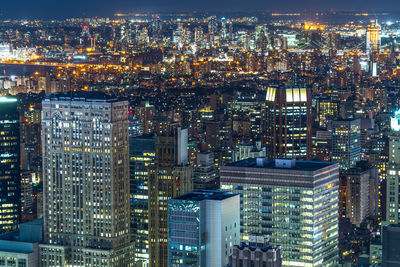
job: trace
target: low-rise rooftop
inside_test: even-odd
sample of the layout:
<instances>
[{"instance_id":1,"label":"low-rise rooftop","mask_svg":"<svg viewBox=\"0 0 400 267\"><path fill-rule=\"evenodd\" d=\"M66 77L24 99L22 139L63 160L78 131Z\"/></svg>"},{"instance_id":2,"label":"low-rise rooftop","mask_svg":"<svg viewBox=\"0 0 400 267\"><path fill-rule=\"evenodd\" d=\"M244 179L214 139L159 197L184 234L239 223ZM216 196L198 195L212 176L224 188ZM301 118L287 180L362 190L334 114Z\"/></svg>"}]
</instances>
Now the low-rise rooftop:
<instances>
[{"instance_id":1,"label":"low-rise rooftop","mask_svg":"<svg viewBox=\"0 0 400 267\"><path fill-rule=\"evenodd\" d=\"M199 201L206 200L223 200L234 196L237 194L233 194L222 191L212 190L197 190L185 194L180 196L175 197L172 199L179 200Z\"/></svg>"},{"instance_id":2,"label":"low-rise rooftop","mask_svg":"<svg viewBox=\"0 0 400 267\"><path fill-rule=\"evenodd\" d=\"M303 171L316 171L323 168L334 165L335 163L330 162L308 161L303 161L291 159L278 159L268 160L265 158L250 158L231 163L225 165L227 166L237 167L252 168L275 169L287 169Z\"/></svg>"}]
</instances>

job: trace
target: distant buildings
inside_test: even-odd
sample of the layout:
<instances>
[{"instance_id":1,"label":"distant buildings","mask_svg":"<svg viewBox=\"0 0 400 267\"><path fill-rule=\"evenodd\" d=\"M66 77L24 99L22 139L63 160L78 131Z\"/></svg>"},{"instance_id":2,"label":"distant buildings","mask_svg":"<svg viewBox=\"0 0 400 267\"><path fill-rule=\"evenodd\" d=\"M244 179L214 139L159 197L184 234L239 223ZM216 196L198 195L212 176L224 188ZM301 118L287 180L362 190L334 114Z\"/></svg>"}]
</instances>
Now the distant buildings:
<instances>
[{"instance_id":1,"label":"distant buildings","mask_svg":"<svg viewBox=\"0 0 400 267\"><path fill-rule=\"evenodd\" d=\"M149 263L151 267L164 267L168 266L168 201L172 198L183 194L192 191L193 187L193 167L188 164L188 130L180 127L171 127L163 133L157 136L155 147L155 164L150 168L148 181L149 233Z\"/></svg>"},{"instance_id":2,"label":"distant buildings","mask_svg":"<svg viewBox=\"0 0 400 267\"><path fill-rule=\"evenodd\" d=\"M347 119L345 120L340 120L332 121L332 162L340 163L339 164L340 169L345 170L356 166L356 164L361 158L360 137L361 139L360 126L360 119Z\"/></svg>"},{"instance_id":3,"label":"distant buildings","mask_svg":"<svg viewBox=\"0 0 400 267\"><path fill-rule=\"evenodd\" d=\"M381 39L380 35L381 33L381 27L376 21L373 25L368 25L366 35L366 50L368 55L372 57L374 57L376 53L380 53Z\"/></svg>"},{"instance_id":4,"label":"distant buildings","mask_svg":"<svg viewBox=\"0 0 400 267\"><path fill-rule=\"evenodd\" d=\"M169 200L168 215L168 224L169 234L168 238L169 254L169 267L200 266L198 267L227 266L229 262L229 257L233 252L233 246L239 244L240 240L240 199L239 195L229 194L225 192L219 191L197 190Z\"/></svg>"},{"instance_id":5,"label":"distant buildings","mask_svg":"<svg viewBox=\"0 0 400 267\"><path fill-rule=\"evenodd\" d=\"M233 249L233 253L230 259L230 267L251 266L277 267L282 267L282 263L281 246L274 247L270 246L269 245L268 237L255 235L253 236L249 236L249 242L247 243L242 242L240 245L235 245Z\"/></svg>"},{"instance_id":6,"label":"distant buildings","mask_svg":"<svg viewBox=\"0 0 400 267\"><path fill-rule=\"evenodd\" d=\"M311 159L312 150L311 143L311 122L312 118L311 101L311 92L306 88L293 88L271 87L267 89L266 98L266 126L265 133L266 137L267 153L267 158L284 158Z\"/></svg>"},{"instance_id":7,"label":"distant buildings","mask_svg":"<svg viewBox=\"0 0 400 267\"><path fill-rule=\"evenodd\" d=\"M268 161L264 158L254 158L237 162L221 167L221 189L241 195L241 239L248 242L250 235L268 235L273 246L282 245L283 266L301 266L305 265L320 266L338 266L338 214L339 170L337 164L331 163L277 159Z\"/></svg>"},{"instance_id":8,"label":"distant buildings","mask_svg":"<svg viewBox=\"0 0 400 267\"><path fill-rule=\"evenodd\" d=\"M0 182L0 233L16 230L20 221L21 205L21 190L20 163L20 127L19 114L17 110L17 99L12 97L1 97L0 98Z\"/></svg>"},{"instance_id":9,"label":"distant buildings","mask_svg":"<svg viewBox=\"0 0 400 267\"><path fill-rule=\"evenodd\" d=\"M129 177L128 102L118 100L100 92L70 92L48 95L42 102L43 183L44 213L44 243L40 244L41 266L63 266L67 265L90 266L125 266L130 263L129 202Z\"/></svg>"}]
</instances>

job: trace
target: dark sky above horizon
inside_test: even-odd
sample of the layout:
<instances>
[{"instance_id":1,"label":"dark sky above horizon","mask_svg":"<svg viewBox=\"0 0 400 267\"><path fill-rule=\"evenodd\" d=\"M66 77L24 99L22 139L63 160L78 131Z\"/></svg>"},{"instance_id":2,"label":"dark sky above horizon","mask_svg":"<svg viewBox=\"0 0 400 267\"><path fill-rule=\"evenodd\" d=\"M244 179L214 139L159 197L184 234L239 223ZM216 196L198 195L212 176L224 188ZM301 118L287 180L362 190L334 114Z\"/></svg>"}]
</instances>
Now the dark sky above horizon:
<instances>
[{"instance_id":1,"label":"dark sky above horizon","mask_svg":"<svg viewBox=\"0 0 400 267\"><path fill-rule=\"evenodd\" d=\"M2 18L48 18L71 17L94 16L110 16L118 12L127 13L145 11L155 12L174 11L217 11L221 12L240 11L283 11L328 10L332 9L338 11L400 11L400 0L292 0L197 0L91 0L0 0L0 12Z\"/></svg>"}]
</instances>

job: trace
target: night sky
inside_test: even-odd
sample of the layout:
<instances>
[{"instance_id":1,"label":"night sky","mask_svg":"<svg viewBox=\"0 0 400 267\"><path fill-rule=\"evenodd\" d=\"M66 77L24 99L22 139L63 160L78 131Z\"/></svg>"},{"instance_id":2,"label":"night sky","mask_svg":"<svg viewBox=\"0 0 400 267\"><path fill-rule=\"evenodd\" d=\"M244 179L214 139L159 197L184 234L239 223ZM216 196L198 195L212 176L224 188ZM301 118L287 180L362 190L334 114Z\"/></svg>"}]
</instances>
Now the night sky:
<instances>
[{"instance_id":1,"label":"night sky","mask_svg":"<svg viewBox=\"0 0 400 267\"><path fill-rule=\"evenodd\" d=\"M328 10L333 9L337 11L400 11L400 0L272 0L201 0L197 1L189 0L0 0L0 11L2 18L48 18L52 17L56 18L90 16L110 16L115 13L119 12L124 13L146 11L154 12L175 11L222 11L226 12L233 11L283 11Z\"/></svg>"}]
</instances>

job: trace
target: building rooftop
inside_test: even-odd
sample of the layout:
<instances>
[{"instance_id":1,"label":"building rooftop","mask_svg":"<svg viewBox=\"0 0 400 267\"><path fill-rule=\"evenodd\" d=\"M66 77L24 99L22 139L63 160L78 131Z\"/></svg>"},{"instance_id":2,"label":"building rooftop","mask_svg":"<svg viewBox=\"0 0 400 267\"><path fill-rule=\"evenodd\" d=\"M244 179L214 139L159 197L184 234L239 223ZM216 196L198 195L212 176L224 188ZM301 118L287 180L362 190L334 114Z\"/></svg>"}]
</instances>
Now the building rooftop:
<instances>
[{"instance_id":1,"label":"building rooftop","mask_svg":"<svg viewBox=\"0 0 400 267\"><path fill-rule=\"evenodd\" d=\"M177 200L186 200L193 201L212 200L222 200L227 199L236 195L237 194L233 194L222 191L212 190L197 190L185 194L180 196L175 197L172 199Z\"/></svg>"},{"instance_id":2,"label":"building rooftop","mask_svg":"<svg viewBox=\"0 0 400 267\"><path fill-rule=\"evenodd\" d=\"M24 242L5 240L0 240L0 251L3 252L23 253L26 254L32 253L34 250L33 243L28 242Z\"/></svg>"},{"instance_id":3,"label":"building rooftop","mask_svg":"<svg viewBox=\"0 0 400 267\"><path fill-rule=\"evenodd\" d=\"M240 250L244 250L247 248L252 251L256 251L258 249L264 252L272 251L276 251L276 250L280 249L280 246L275 247L268 245L258 244L250 245L243 242L241 242L240 245L235 245L234 247Z\"/></svg>"},{"instance_id":4,"label":"building rooftop","mask_svg":"<svg viewBox=\"0 0 400 267\"><path fill-rule=\"evenodd\" d=\"M250 158L239 161L227 164L225 166L239 167L252 168L275 169L287 169L303 171L315 171L330 166L337 164L329 162L309 161L302 161L290 159L284 159L268 160L265 158Z\"/></svg>"},{"instance_id":5,"label":"building rooftop","mask_svg":"<svg viewBox=\"0 0 400 267\"><path fill-rule=\"evenodd\" d=\"M117 98L109 95L103 92L97 91L93 92L79 91L71 91L67 92L61 92L49 94L46 95L45 101L51 101L49 100L58 101L73 101L94 102L117 102L118 100Z\"/></svg>"}]
</instances>

